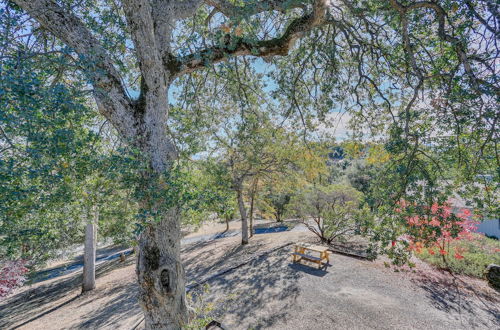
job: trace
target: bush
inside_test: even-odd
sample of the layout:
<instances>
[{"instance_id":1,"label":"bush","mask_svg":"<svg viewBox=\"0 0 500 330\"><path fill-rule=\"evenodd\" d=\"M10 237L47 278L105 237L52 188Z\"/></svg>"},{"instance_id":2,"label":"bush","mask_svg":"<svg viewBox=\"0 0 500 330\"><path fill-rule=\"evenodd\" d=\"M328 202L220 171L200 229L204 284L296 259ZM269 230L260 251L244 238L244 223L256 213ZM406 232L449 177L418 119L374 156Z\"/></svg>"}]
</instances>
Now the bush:
<instances>
[{"instance_id":1,"label":"bush","mask_svg":"<svg viewBox=\"0 0 500 330\"><path fill-rule=\"evenodd\" d=\"M457 274L462 274L482 278L486 277L484 273L486 268L490 264L500 264L500 241L489 238L482 235L476 234L474 240L469 240L455 241L450 243L450 248L461 250L463 258L448 258L445 263L438 253L432 254L427 249L423 249L421 252L416 254L418 258L436 266L440 268L447 269Z\"/></svg>"},{"instance_id":2,"label":"bush","mask_svg":"<svg viewBox=\"0 0 500 330\"><path fill-rule=\"evenodd\" d=\"M208 324L213 320L220 320L228 306L233 305L236 301L238 295L233 293L216 301L209 298L210 294L210 288L208 284L204 284L201 288L196 289L186 295L187 304L190 309L190 318L187 324L183 325L182 329L187 330L192 330L205 329Z\"/></svg>"},{"instance_id":3,"label":"bush","mask_svg":"<svg viewBox=\"0 0 500 330\"><path fill-rule=\"evenodd\" d=\"M309 230L315 234L325 243L330 244L335 240L342 240L348 235L353 234L358 230L361 225L361 221L365 221L369 213L366 209L360 209L360 204L362 200L363 194L350 186L344 185L332 185L320 187L315 186L306 189L296 196L293 199L291 208L297 217L306 225Z\"/></svg>"},{"instance_id":4,"label":"bush","mask_svg":"<svg viewBox=\"0 0 500 330\"><path fill-rule=\"evenodd\" d=\"M26 261L22 260L17 260L15 261L8 261L4 263L0 263L0 297L4 297L10 294L14 289L23 285L26 280L25 275L28 271L26 267Z\"/></svg>"}]
</instances>

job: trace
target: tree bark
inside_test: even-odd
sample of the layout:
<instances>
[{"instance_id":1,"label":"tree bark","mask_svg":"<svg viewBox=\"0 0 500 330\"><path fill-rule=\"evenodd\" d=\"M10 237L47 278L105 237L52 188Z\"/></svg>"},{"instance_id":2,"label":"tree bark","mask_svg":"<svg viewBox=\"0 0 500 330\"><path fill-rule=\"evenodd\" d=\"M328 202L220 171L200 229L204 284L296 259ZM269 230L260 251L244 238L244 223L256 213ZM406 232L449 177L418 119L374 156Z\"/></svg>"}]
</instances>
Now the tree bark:
<instances>
[{"instance_id":1,"label":"tree bark","mask_svg":"<svg viewBox=\"0 0 500 330\"><path fill-rule=\"evenodd\" d=\"M250 209L249 227L249 236L250 238L253 237L253 224L254 206L254 194L253 192L251 196Z\"/></svg>"},{"instance_id":2,"label":"tree bark","mask_svg":"<svg viewBox=\"0 0 500 330\"><path fill-rule=\"evenodd\" d=\"M83 282L82 283L82 293L84 293L95 289L95 271L96 249L96 243L97 227L95 223L90 223L86 225L85 235L84 252Z\"/></svg>"},{"instance_id":3,"label":"tree bark","mask_svg":"<svg viewBox=\"0 0 500 330\"><path fill-rule=\"evenodd\" d=\"M180 256L180 225L179 212L177 208L172 208L162 219L159 223L149 225L141 234L139 241L139 250L136 269L139 285L139 301L145 316L146 329L180 329L187 320L187 312L185 290L185 275Z\"/></svg>"},{"instance_id":4,"label":"tree bark","mask_svg":"<svg viewBox=\"0 0 500 330\"><path fill-rule=\"evenodd\" d=\"M225 219L226 227L224 231L225 232L227 232L229 229L229 216L225 215L224 217Z\"/></svg>"},{"instance_id":5,"label":"tree bark","mask_svg":"<svg viewBox=\"0 0 500 330\"><path fill-rule=\"evenodd\" d=\"M177 155L173 143L169 140L165 126L168 110L167 92L168 86L163 84L156 89L148 88L145 97L144 127L145 137L141 144L141 148L149 157L149 168L144 175L144 182L142 195L144 199L141 203L142 213L152 215L146 222L145 228L139 238L139 250L136 269L139 286L139 301L145 316L145 329L180 329L188 320L185 287L185 275L180 255L180 240L181 236L180 223L180 210L176 204L169 209L164 209L165 201L155 193L160 189L166 189L162 184L163 178L172 168ZM162 77L158 77L158 81L162 81Z\"/></svg>"},{"instance_id":6,"label":"tree bark","mask_svg":"<svg viewBox=\"0 0 500 330\"><path fill-rule=\"evenodd\" d=\"M254 183L251 191L250 210L250 224L249 229L250 233L249 234L250 238L253 237L254 233L253 227L254 209L254 204L255 196L257 191L258 179L256 179Z\"/></svg>"},{"instance_id":7,"label":"tree bark","mask_svg":"<svg viewBox=\"0 0 500 330\"><path fill-rule=\"evenodd\" d=\"M241 217L242 223L242 245L248 244L249 237L248 236L248 224L246 210L243 199L242 186L241 188L241 184L237 189L237 195L238 205Z\"/></svg>"}]
</instances>

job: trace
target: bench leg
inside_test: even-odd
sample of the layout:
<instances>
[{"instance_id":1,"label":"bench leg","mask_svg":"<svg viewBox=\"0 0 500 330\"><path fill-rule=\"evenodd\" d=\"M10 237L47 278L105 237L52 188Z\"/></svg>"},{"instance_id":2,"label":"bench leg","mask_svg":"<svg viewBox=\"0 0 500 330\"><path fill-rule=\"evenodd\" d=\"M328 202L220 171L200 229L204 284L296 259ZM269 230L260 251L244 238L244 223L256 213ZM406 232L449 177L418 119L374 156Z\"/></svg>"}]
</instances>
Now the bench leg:
<instances>
[{"instance_id":1,"label":"bench leg","mask_svg":"<svg viewBox=\"0 0 500 330\"><path fill-rule=\"evenodd\" d=\"M324 265L327 266L329 263L329 255L327 251L324 251L323 253L322 251L320 257L321 259L320 263L321 265L324 259L325 261Z\"/></svg>"}]
</instances>

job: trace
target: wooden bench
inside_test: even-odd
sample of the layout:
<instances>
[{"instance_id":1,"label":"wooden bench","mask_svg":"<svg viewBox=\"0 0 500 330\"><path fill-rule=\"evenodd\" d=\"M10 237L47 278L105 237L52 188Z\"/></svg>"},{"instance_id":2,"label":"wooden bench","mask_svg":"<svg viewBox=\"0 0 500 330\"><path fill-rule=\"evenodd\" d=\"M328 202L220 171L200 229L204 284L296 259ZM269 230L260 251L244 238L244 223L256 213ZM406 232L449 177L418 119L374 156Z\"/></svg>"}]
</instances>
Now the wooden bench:
<instances>
[{"instance_id":1,"label":"wooden bench","mask_svg":"<svg viewBox=\"0 0 500 330\"><path fill-rule=\"evenodd\" d=\"M324 265L329 264L329 257L328 248L326 247L304 243L299 243L294 246L294 251L292 254L292 260L294 263L304 259L318 264L318 270ZM319 253L319 257L310 254L309 252L315 252Z\"/></svg>"}]
</instances>

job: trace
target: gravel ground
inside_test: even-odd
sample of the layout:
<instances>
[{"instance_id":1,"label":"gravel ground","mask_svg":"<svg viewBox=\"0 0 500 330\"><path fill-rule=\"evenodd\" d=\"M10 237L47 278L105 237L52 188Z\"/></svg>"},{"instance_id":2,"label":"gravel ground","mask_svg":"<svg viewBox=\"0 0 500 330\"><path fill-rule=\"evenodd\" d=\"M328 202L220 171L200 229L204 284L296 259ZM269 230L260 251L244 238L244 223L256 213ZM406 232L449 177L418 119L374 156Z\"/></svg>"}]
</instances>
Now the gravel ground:
<instances>
[{"instance_id":1,"label":"gravel ground","mask_svg":"<svg viewBox=\"0 0 500 330\"><path fill-rule=\"evenodd\" d=\"M331 266L324 270L319 270L303 265L290 263L288 248L277 251L265 257L254 261L247 266L217 278L209 282L213 297L222 307L222 322L230 329L414 329L496 329L500 327L498 306L499 296L487 288L480 282L470 279L468 285L455 288L449 276L430 269L432 276L422 277L422 273L396 273L392 270L385 269L381 262L370 262L339 255L331 255ZM237 303L231 300L232 295L237 296ZM229 297L227 301L220 297Z\"/></svg>"},{"instance_id":2,"label":"gravel ground","mask_svg":"<svg viewBox=\"0 0 500 330\"><path fill-rule=\"evenodd\" d=\"M498 305L500 301L499 294L487 287L484 281L464 277L454 278L427 265L419 262L417 272L396 272L383 266L383 260L371 262L335 254L331 255L331 265L325 270L317 270L307 266L290 263L290 246L275 249L288 243L314 239L309 233L296 232L256 235L248 246L240 247L240 237L230 237L209 241L201 241L183 247L183 255L189 286L206 279L210 287L207 299L215 302L221 321L231 329L500 329ZM79 296L81 275L75 273L22 288L13 296L0 303L0 329L132 329L142 318L138 304L133 261L131 257L123 264L115 260L99 266L96 291ZM237 266L240 266L214 278L210 277Z\"/></svg>"}]
</instances>

